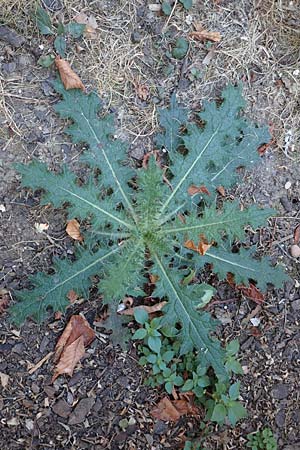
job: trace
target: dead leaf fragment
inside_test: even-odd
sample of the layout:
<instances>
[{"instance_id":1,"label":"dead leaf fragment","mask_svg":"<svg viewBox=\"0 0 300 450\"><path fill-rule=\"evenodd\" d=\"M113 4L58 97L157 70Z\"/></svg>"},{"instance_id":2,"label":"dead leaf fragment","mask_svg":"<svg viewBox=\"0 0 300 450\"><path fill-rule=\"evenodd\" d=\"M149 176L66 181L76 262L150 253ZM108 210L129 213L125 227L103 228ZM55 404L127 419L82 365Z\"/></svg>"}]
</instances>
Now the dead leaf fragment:
<instances>
[{"instance_id":1,"label":"dead leaf fragment","mask_svg":"<svg viewBox=\"0 0 300 450\"><path fill-rule=\"evenodd\" d=\"M142 305L126 309L123 310L119 312L119 314L124 315L134 315L134 312L141 309L146 311L149 315L150 314L163 310L161 309L168 303L165 301L163 301L152 306Z\"/></svg>"},{"instance_id":2,"label":"dead leaf fragment","mask_svg":"<svg viewBox=\"0 0 300 450\"><path fill-rule=\"evenodd\" d=\"M300 224L298 225L297 225L294 231L294 244L299 244L300 238Z\"/></svg>"},{"instance_id":3,"label":"dead leaf fragment","mask_svg":"<svg viewBox=\"0 0 300 450\"><path fill-rule=\"evenodd\" d=\"M84 33L86 37L92 39L96 39L97 37L97 31L96 31L98 26L97 22L94 16L90 15L91 16L88 16L84 13L79 13L74 19L77 23L86 25L86 27Z\"/></svg>"},{"instance_id":4,"label":"dead leaf fragment","mask_svg":"<svg viewBox=\"0 0 300 450\"><path fill-rule=\"evenodd\" d=\"M9 291L5 289L0 289L0 315L4 312L7 307L8 307L10 298L9 293Z\"/></svg>"},{"instance_id":5,"label":"dead leaf fragment","mask_svg":"<svg viewBox=\"0 0 300 450\"><path fill-rule=\"evenodd\" d=\"M73 290L70 290L67 295L67 297L69 300L71 304L75 303L78 298L78 294Z\"/></svg>"},{"instance_id":6,"label":"dead leaf fragment","mask_svg":"<svg viewBox=\"0 0 300 450\"><path fill-rule=\"evenodd\" d=\"M248 287L242 285L238 285L236 286L244 295L252 300L259 305L260 305L264 302L265 298L264 294L253 284L251 283L250 282Z\"/></svg>"},{"instance_id":7,"label":"dead leaf fragment","mask_svg":"<svg viewBox=\"0 0 300 450\"><path fill-rule=\"evenodd\" d=\"M84 341L84 337L80 336L71 344L64 350L58 363L55 369L54 374L52 378L52 383L59 376L63 374L68 374L66 375L72 376L76 365L84 355L85 353Z\"/></svg>"},{"instance_id":8,"label":"dead leaf fragment","mask_svg":"<svg viewBox=\"0 0 300 450\"><path fill-rule=\"evenodd\" d=\"M66 232L72 239L77 240L80 242L84 241L83 240L83 236L80 233L80 226L79 222L75 219L73 219L67 222Z\"/></svg>"},{"instance_id":9,"label":"dead leaf fragment","mask_svg":"<svg viewBox=\"0 0 300 450\"><path fill-rule=\"evenodd\" d=\"M0 380L2 388L5 389L7 387L9 380L9 376L7 374L0 372Z\"/></svg>"},{"instance_id":10,"label":"dead leaf fragment","mask_svg":"<svg viewBox=\"0 0 300 450\"><path fill-rule=\"evenodd\" d=\"M226 195L226 193L224 187L220 185L220 187L219 185L216 189L219 194L223 197L227 196Z\"/></svg>"},{"instance_id":11,"label":"dead leaf fragment","mask_svg":"<svg viewBox=\"0 0 300 450\"><path fill-rule=\"evenodd\" d=\"M204 29L199 29L197 30L189 33L189 35L190 37L203 42L208 41L216 42L220 42L221 40L221 34L218 32L211 32Z\"/></svg>"},{"instance_id":12,"label":"dead leaf fragment","mask_svg":"<svg viewBox=\"0 0 300 450\"><path fill-rule=\"evenodd\" d=\"M149 96L149 89L147 85L137 82L134 83L136 93L139 98L144 101L146 101Z\"/></svg>"},{"instance_id":13,"label":"dead leaf fragment","mask_svg":"<svg viewBox=\"0 0 300 450\"><path fill-rule=\"evenodd\" d=\"M151 415L156 418L163 421L170 421L177 422L181 416L186 414L193 415L198 415L199 411L197 407L193 404L193 396L188 394L184 395L180 395L181 398L177 400L171 401L168 397L164 397L151 411Z\"/></svg>"},{"instance_id":14,"label":"dead leaf fragment","mask_svg":"<svg viewBox=\"0 0 300 450\"><path fill-rule=\"evenodd\" d=\"M191 240L186 240L188 241L184 242L184 246L189 249L197 252L201 255L203 256L209 249L212 245L212 243L209 243L201 236L198 244L196 246L195 243Z\"/></svg>"},{"instance_id":15,"label":"dead leaf fragment","mask_svg":"<svg viewBox=\"0 0 300 450\"><path fill-rule=\"evenodd\" d=\"M210 195L210 193L207 188L203 185L201 186L191 185L188 189L188 193L191 197L192 196L199 193L203 193L209 195Z\"/></svg>"},{"instance_id":16,"label":"dead leaf fragment","mask_svg":"<svg viewBox=\"0 0 300 450\"><path fill-rule=\"evenodd\" d=\"M78 76L71 68L68 62L60 57L61 56L56 56L55 60L55 64L58 70L63 84L66 90L73 89L81 89L85 92L85 88L82 82Z\"/></svg>"},{"instance_id":17,"label":"dead leaf fragment","mask_svg":"<svg viewBox=\"0 0 300 450\"><path fill-rule=\"evenodd\" d=\"M85 348L95 339L95 334L86 319L79 315L72 316L63 333L57 343L55 350L55 355L54 360L58 363L53 374L52 383L60 374L67 374L72 376L75 366L85 353Z\"/></svg>"},{"instance_id":18,"label":"dead leaf fragment","mask_svg":"<svg viewBox=\"0 0 300 450\"><path fill-rule=\"evenodd\" d=\"M300 256L300 247L298 245L294 244L295 245L292 245L290 250L291 256L295 258L299 258Z\"/></svg>"},{"instance_id":19,"label":"dead leaf fragment","mask_svg":"<svg viewBox=\"0 0 300 450\"><path fill-rule=\"evenodd\" d=\"M49 226L49 224L47 223L37 223L37 221L34 225L36 230L38 233L42 233L47 230L48 230Z\"/></svg>"}]
</instances>

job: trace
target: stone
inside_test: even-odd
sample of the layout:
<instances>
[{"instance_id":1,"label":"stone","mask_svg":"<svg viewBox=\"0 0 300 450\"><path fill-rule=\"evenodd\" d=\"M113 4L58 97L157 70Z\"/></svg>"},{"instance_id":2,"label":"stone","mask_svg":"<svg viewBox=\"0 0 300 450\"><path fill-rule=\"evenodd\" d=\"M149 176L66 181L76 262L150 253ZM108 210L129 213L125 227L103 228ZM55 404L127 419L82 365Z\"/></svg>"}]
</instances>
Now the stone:
<instances>
[{"instance_id":1,"label":"stone","mask_svg":"<svg viewBox=\"0 0 300 450\"><path fill-rule=\"evenodd\" d=\"M54 413L63 418L67 418L70 416L71 412L71 408L68 404L64 399L60 399L53 405L52 410Z\"/></svg>"},{"instance_id":2,"label":"stone","mask_svg":"<svg viewBox=\"0 0 300 450\"><path fill-rule=\"evenodd\" d=\"M0 25L0 40L2 40L16 48L20 47L25 41L25 38L17 34L15 31L4 25Z\"/></svg>"},{"instance_id":3,"label":"stone","mask_svg":"<svg viewBox=\"0 0 300 450\"><path fill-rule=\"evenodd\" d=\"M272 397L278 400L281 400L286 398L289 394L289 385L287 384L280 383L275 385L274 385L271 392L272 393Z\"/></svg>"},{"instance_id":4,"label":"stone","mask_svg":"<svg viewBox=\"0 0 300 450\"><path fill-rule=\"evenodd\" d=\"M76 406L69 419L69 425L75 425L84 422L86 418L93 406L95 402L95 398L84 398L79 401L79 402Z\"/></svg>"}]
</instances>

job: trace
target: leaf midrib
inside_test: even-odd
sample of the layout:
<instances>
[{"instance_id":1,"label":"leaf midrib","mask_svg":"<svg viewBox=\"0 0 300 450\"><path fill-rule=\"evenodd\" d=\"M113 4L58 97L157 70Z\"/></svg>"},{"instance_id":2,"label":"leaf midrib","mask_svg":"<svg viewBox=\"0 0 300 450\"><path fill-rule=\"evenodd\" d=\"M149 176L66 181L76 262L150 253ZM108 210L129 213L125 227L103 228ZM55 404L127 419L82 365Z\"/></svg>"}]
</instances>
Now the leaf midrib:
<instances>
[{"instance_id":1,"label":"leaf midrib","mask_svg":"<svg viewBox=\"0 0 300 450\"><path fill-rule=\"evenodd\" d=\"M90 122L82 111L81 110L81 114L94 137L97 143L98 147L101 151L103 154L105 160L120 191L135 221L136 222L137 222L137 218L135 212L131 203L122 187L114 170L101 143L94 129L91 125Z\"/></svg>"},{"instance_id":2,"label":"leaf midrib","mask_svg":"<svg viewBox=\"0 0 300 450\"><path fill-rule=\"evenodd\" d=\"M220 124L215 131L208 140L202 150L197 157L193 162L190 167L186 172L184 175L177 184L176 186L171 193L168 198L163 205L161 211L161 215L176 194L179 189L199 161L204 153L207 149L215 137L217 135L220 128Z\"/></svg>"}]
</instances>

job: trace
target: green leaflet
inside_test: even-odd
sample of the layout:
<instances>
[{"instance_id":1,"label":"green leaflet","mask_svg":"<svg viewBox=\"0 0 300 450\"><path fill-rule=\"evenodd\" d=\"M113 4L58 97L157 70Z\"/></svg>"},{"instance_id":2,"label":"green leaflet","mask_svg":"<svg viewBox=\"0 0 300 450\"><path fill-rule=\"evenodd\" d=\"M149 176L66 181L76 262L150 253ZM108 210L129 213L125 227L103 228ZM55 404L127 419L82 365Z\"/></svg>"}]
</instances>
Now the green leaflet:
<instances>
[{"instance_id":1,"label":"green leaflet","mask_svg":"<svg viewBox=\"0 0 300 450\"><path fill-rule=\"evenodd\" d=\"M175 96L172 96L170 109L159 112L162 131L156 141L158 146L167 150L167 156L172 176L165 182L166 171L160 168L154 157L150 158L147 167L133 171L126 162L127 145L115 138L114 120L112 116L103 114L100 101L95 93L86 94L79 90L65 90L59 81L54 86L63 99L54 107L60 116L73 122L66 130L74 143L84 142L88 147L80 161L89 166L87 182L83 183L66 166L57 174L48 170L44 164L35 161L28 165L18 165L23 185L34 190L42 190L42 203L66 208L69 218L79 218L88 224L84 242L73 264L68 260L55 261L53 275L37 274L30 279L34 288L16 293L18 302L11 308L13 319L18 325L29 316L39 321L47 317L47 309L62 310L69 305L66 296L71 289L87 297L91 282L90 277L96 275L100 277L98 288L109 308L109 320L105 326L117 333L114 339L126 342L125 329L121 325L122 319L116 312L119 303L127 295L144 296L144 285L148 283L147 271L160 276L152 295L168 301L163 311L162 323L177 327L182 353L201 350L208 364L212 366L219 378L225 378L224 352L219 343L212 335L217 324L203 308L212 298L215 290L206 284L193 284L193 278L209 262L220 279L225 279L228 272L234 273L236 283L248 284L249 279L256 281L259 289L266 289L268 282L279 288L288 277L279 267L273 268L268 258L254 259L254 251L241 248L239 253L231 253L232 241L238 239L242 244L245 226L259 227L274 212L253 206L241 211L238 202L224 202L220 209L215 203L195 205L186 191L191 184L204 185L211 191L218 185L231 186L237 178L236 168L241 165L248 167L258 158L257 147L269 139L267 131L246 122L240 115L243 102L239 89L228 87L223 94L224 102L219 107L214 103L207 103L200 117L205 123L203 130L191 123L187 124L187 111L177 105ZM214 245L202 256L185 248L183 243L188 239L199 240L199 235L204 235L208 241L214 241Z\"/></svg>"}]
</instances>

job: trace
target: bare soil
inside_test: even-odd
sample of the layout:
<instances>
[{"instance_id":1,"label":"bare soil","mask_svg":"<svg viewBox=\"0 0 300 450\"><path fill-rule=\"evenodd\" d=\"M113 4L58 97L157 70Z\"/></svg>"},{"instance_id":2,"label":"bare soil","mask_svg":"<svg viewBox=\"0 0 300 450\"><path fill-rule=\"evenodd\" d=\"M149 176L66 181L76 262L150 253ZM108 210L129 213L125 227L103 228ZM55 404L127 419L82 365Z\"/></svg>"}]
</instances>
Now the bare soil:
<instances>
[{"instance_id":1,"label":"bare soil","mask_svg":"<svg viewBox=\"0 0 300 450\"><path fill-rule=\"evenodd\" d=\"M5 449L106 449L151 450L183 448L186 438L199 438L206 449L246 449L246 434L269 425L277 437L279 450L300 450L299 352L300 286L299 260L289 255L295 228L300 222L300 101L300 19L300 7L297 1L197 1L187 13L178 2L170 18L152 10L145 1L75 1L43 0L54 20L63 19L66 23L80 12L94 16L98 24L97 39L82 38L77 42L69 41L67 58L88 88L98 92L107 110L117 113L118 134L130 143L130 156L139 164L145 153L153 149L152 137L157 129L157 108L167 106L172 92L193 111L199 111L204 99L217 99L225 84L241 82L247 103L247 114L258 123L269 123L273 140L255 171L245 174L243 182L230 193L244 204L252 202L277 208L278 216L270 220L268 227L250 233L249 238L257 244L259 253L269 255L275 262L280 261L291 276L291 282L278 291L269 290L265 303L259 306L234 292L224 283L218 285L218 294L209 308L221 321L224 340L238 337L241 343L241 359L245 374L242 380L242 398L250 415L233 429L228 426L199 430L199 420L187 417L175 424L156 421L149 411L164 393L143 386L145 374L137 364L138 357L134 345L126 352L110 343L109 336L96 329L97 337L71 379L60 377L51 385L53 365L51 353L70 316L82 312L92 326L101 313L101 299L93 289L90 299L70 307L61 319L51 316L45 324L39 326L28 320L20 330L11 325L5 311L1 315L0 372L2 387L0 399L0 448ZM8 291L9 301L13 303L14 291L29 285L29 276L39 270L49 270L53 258L73 255L74 243L65 233L65 212L39 206L39 195L23 190L13 164L37 158L55 169L65 162L79 174L82 169L77 160L83 149L71 143L63 132L65 123L54 114L53 106L58 99L50 84L56 75L54 68L46 69L38 65L38 58L52 51L53 40L39 35L30 15L35 2L4 0L0 6L0 16L12 32L8 35L0 28L0 263L1 270L0 289ZM220 31L222 39L219 45L190 41L189 51L183 60L173 59L170 53L177 37L187 37L196 21L209 31ZM139 98L136 87L144 83L149 93L145 101ZM36 232L35 223L49 223L49 229L43 234ZM132 421L123 431L119 421L124 418ZM44 358L44 363L31 374L30 369ZM261 322L255 328L251 321L256 317Z\"/></svg>"}]
</instances>

